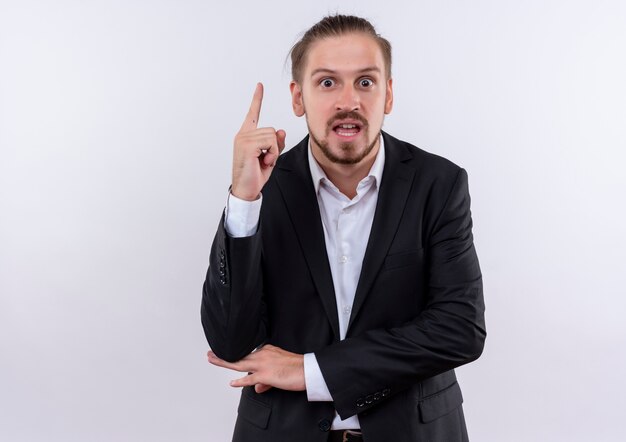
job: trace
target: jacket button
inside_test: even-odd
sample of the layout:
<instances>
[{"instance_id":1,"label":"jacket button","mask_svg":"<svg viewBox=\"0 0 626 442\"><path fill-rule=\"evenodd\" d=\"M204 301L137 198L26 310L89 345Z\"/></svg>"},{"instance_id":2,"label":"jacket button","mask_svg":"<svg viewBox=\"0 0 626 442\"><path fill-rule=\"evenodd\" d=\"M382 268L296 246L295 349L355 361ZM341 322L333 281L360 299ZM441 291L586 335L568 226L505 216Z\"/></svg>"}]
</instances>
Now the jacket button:
<instances>
[{"instance_id":1,"label":"jacket button","mask_svg":"<svg viewBox=\"0 0 626 442\"><path fill-rule=\"evenodd\" d=\"M318 422L318 429L319 427L320 431L327 432L330 430L331 426L331 421L328 419L323 419Z\"/></svg>"},{"instance_id":2,"label":"jacket button","mask_svg":"<svg viewBox=\"0 0 626 442\"><path fill-rule=\"evenodd\" d=\"M385 397L389 395L390 391L390 390L391 389L387 388L382 391L382 397Z\"/></svg>"},{"instance_id":3,"label":"jacket button","mask_svg":"<svg viewBox=\"0 0 626 442\"><path fill-rule=\"evenodd\" d=\"M362 399L364 398L359 398L358 400L357 398L356 406L360 408L364 406L365 404L364 400Z\"/></svg>"},{"instance_id":4,"label":"jacket button","mask_svg":"<svg viewBox=\"0 0 626 442\"><path fill-rule=\"evenodd\" d=\"M371 395L367 395L369 396L366 396L365 400L366 404L371 404L373 401L373 396Z\"/></svg>"},{"instance_id":5,"label":"jacket button","mask_svg":"<svg viewBox=\"0 0 626 442\"><path fill-rule=\"evenodd\" d=\"M380 392L376 392L374 395L374 401L379 401L382 397L381 393Z\"/></svg>"}]
</instances>

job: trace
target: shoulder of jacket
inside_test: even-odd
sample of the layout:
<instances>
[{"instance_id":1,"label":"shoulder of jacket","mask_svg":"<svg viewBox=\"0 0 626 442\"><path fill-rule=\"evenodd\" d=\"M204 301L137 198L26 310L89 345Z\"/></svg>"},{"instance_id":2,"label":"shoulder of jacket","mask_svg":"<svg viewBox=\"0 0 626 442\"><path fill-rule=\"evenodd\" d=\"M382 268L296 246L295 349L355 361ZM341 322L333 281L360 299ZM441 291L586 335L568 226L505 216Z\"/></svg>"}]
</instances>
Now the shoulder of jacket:
<instances>
[{"instance_id":1,"label":"shoulder of jacket","mask_svg":"<svg viewBox=\"0 0 626 442\"><path fill-rule=\"evenodd\" d=\"M452 161L440 155L430 152L408 142L396 138L386 133L388 140L398 148L408 151L412 158L408 163L419 169L420 174L424 177L428 177L436 179L446 178L455 179L462 168Z\"/></svg>"}]
</instances>

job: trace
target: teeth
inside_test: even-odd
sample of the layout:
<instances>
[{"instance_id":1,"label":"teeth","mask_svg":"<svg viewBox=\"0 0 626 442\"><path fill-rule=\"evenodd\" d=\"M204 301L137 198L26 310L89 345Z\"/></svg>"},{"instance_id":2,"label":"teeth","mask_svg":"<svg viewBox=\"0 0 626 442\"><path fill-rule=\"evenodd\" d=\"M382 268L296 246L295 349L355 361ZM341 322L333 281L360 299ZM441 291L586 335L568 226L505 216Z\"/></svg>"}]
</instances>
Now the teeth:
<instances>
[{"instance_id":1,"label":"teeth","mask_svg":"<svg viewBox=\"0 0 626 442\"><path fill-rule=\"evenodd\" d=\"M340 127L347 129L351 129L356 127L356 125L352 124L341 124Z\"/></svg>"}]
</instances>

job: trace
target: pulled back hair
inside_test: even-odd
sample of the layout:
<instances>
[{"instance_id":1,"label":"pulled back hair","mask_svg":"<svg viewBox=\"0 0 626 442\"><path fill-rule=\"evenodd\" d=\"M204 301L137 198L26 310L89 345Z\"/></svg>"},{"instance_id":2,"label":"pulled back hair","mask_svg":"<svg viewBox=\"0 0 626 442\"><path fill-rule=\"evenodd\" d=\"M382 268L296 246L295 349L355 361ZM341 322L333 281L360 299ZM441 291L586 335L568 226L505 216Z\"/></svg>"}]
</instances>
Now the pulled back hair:
<instances>
[{"instance_id":1,"label":"pulled back hair","mask_svg":"<svg viewBox=\"0 0 626 442\"><path fill-rule=\"evenodd\" d=\"M341 15L340 14L325 17L306 31L301 39L293 45L290 51L292 76L293 80L299 83L301 82L307 53L311 45L318 40L331 37L337 37L352 33L359 33L367 35L373 38L378 44L382 52L385 65L385 69L387 78L391 78L391 45L388 40L377 34L373 25L367 20L360 17L349 15Z\"/></svg>"}]
</instances>

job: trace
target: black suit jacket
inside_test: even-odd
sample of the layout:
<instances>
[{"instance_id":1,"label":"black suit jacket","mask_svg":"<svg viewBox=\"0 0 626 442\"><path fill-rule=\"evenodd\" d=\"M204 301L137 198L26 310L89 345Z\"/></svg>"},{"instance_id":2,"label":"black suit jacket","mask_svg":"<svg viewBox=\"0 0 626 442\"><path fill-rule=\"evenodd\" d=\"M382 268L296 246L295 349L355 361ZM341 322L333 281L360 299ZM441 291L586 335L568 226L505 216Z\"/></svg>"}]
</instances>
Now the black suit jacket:
<instances>
[{"instance_id":1,"label":"black suit jacket","mask_svg":"<svg viewBox=\"0 0 626 442\"><path fill-rule=\"evenodd\" d=\"M438 441L447 442L467 440L460 390L453 369L480 356L486 336L481 274L473 243L467 173L449 161L383 133L386 158L371 232L367 246L346 338L340 342L336 302L319 210L308 164L308 137L280 157L264 191L258 233L246 238L229 238L221 221L211 249L209 267L203 289L201 313L203 327L212 350L228 362L241 359L261 344L269 343L296 353L314 352L334 402L307 402L306 392L289 392L275 388L258 395L252 387L243 388L233 440L237 442L326 441L335 410L344 418L358 413L365 442Z\"/></svg>"}]
</instances>

